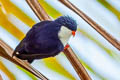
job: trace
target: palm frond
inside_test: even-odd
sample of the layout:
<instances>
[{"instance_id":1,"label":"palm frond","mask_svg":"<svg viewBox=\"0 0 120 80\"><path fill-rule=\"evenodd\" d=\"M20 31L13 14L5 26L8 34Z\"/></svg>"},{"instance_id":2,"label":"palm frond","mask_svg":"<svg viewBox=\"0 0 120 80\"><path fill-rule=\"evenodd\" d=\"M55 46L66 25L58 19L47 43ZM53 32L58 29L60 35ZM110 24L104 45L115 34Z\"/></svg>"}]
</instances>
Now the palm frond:
<instances>
[{"instance_id":1,"label":"palm frond","mask_svg":"<svg viewBox=\"0 0 120 80\"><path fill-rule=\"evenodd\" d=\"M44 76L38 71L31 66L28 62L21 60L16 57L12 58L12 56L13 50L6 44L1 40L0 41L0 56L4 57L5 58L18 65L30 72L37 77L41 79L47 80L48 79Z\"/></svg>"}]
</instances>

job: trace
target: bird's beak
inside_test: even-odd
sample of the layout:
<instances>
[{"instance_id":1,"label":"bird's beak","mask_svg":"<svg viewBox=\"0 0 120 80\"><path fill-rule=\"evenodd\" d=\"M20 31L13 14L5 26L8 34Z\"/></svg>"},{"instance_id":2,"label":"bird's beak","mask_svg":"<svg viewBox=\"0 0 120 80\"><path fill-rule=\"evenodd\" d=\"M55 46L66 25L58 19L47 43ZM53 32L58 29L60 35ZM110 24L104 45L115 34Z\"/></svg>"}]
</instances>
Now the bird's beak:
<instances>
[{"instance_id":1,"label":"bird's beak","mask_svg":"<svg viewBox=\"0 0 120 80\"><path fill-rule=\"evenodd\" d=\"M77 31L72 31L73 38L75 36L76 32Z\"/></svg>"}]
</instances>

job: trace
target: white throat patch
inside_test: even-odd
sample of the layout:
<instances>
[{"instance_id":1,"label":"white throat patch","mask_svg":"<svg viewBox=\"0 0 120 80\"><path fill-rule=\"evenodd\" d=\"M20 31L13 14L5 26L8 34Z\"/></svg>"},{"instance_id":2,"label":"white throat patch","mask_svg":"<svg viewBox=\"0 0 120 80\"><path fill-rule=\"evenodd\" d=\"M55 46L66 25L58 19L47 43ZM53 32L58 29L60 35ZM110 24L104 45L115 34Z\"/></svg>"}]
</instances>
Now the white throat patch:
<instances>
[{"instance_id":1,"label":"white throat patch","mask_svg":"<svg viewBox=\"0 0 120 80\"><path fill-rule=\"evenodd\" d=\"M72 31L69 29L63 26L62 25L60 32L58 34L59 37L64 46L66 45L72 34Z\"/></svg>"}]
</instances>

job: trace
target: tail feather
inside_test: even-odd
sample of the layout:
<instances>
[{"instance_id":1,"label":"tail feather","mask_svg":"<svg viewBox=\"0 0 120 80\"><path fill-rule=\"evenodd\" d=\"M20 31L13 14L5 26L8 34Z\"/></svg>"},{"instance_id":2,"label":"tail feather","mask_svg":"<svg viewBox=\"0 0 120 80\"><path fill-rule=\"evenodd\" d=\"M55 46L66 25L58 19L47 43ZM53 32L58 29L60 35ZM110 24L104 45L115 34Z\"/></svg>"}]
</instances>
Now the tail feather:
<instances>
[{"instance_id":1,"label":"tail feather","mask_svg":"<svg viewBox=\"0 0 120 80\"><path fill-rule=\"evenodd\" d=\"M30 63L31 63L35 60L33 59L28 59L27 61Z\"/></svg>"}]
</instances>

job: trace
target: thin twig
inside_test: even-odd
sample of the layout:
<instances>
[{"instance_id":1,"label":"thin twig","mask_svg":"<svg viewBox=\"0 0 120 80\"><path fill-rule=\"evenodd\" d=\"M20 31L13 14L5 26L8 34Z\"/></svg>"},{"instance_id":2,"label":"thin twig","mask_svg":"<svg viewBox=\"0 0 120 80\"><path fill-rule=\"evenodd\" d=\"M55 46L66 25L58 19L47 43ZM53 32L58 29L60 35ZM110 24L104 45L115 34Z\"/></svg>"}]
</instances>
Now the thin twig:
<instances>
[{"instance_id":1,"label":"thin twig","mask_svg":"<svg viewBox=\"0 0 120 80\"><path fill-rule=\"evenodd\" d=\"M77 7L67 0L58 0L70 9L74 11L76 13L83 19L93 28L99 33L108 41L115 47L119 50L120 50L120 42L116 40L113 36L108 33L99 25L89 17L79 9Z\"/></svg>"},{"instance_id":2,"label":"thin twig","mask_svg":"<svg viewBox=\"0 0 120 80\"><path fill-rule=\"evenodd\" d=\"M0 80L3 80L1 74L0 75Z\"/></svg>"},{"instance_id":3,"label":"thin twig","mask_svg":"<svg viewBox=\"0 0 120 80\"><path fill-rule=\"evenodd\" d=\"M65 56L66 55L68 59L71 63L77 73L81 79L82 80L91 80L91 79L87 72L83 66L80 62L79 60L71 48L70 47L64 51ZM31 7L32 9L33 10L41 21L46 20L51 20L47 13L45 13L45 10L42 8L41 7L39 3L38 5L38 0L25 0L30 3L27 3L31 6L33 7ZM44 12L44 15L43 13L39 14L37 14L39 12ZM41 17L42 15L43 19L41 19ZM34 7L35 6L37 7ZM40 8L40 9L39 10L39 8ZM40 17L39 18L39 16L40 16Z\"/></svg>"},{"instance_id":4,"label":"thin twig","mask_svg":"<svg viewBox=\"0 0 120 80\"><path fill-rule=\"evenodd\" d=\"M26 0L29 5L36 15L41 21L46 20L50 20L50 17L46 15L48 14L43 10L43 8L39 3L37 0ZM42 15L43 14L45 15Z\"/></svg>"},{"instance_id":5,"label":"thin twig","mask_svg":"<svg viewBox=\"0 0 120 80\"><path fill-rule=\"evenodd\" d=\"M71 63L78 74L81 79L82 80L91 80L91 79L87 72L83 66L80 62L79 60L71 48L70 46L69 48L64 50L64 52L67 57Z\"/></svg>"},{"instance_id":6,"label":"thin twig","mask_svg":"<svg viewBox=\"0 0 120 80\"><path fill-rule=\"evenodd\" d=\"M49 80L38 71L31 66L28 62L21 60L16 57L12 58L12 54L13 52L12 48L11 48L1 40L0 41L0 56L1 56L16 64L17 65L18 65L31 73L37 77L43 80Z\"/></svg>"}]
</instances>

